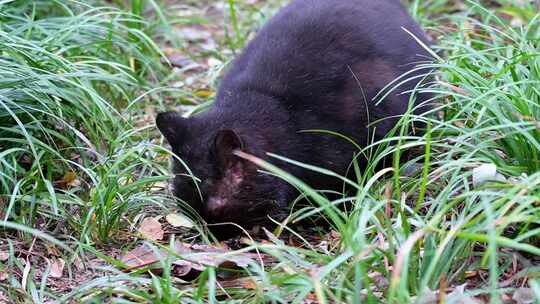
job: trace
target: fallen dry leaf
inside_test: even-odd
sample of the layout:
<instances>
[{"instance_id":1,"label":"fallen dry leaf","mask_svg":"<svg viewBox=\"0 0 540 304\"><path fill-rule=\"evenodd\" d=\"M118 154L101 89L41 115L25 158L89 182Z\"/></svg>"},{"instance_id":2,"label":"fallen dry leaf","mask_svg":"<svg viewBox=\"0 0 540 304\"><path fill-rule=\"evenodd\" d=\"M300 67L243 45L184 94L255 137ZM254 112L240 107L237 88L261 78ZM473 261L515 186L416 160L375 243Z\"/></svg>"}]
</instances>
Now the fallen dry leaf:
<instances>
[{"instance_id":1,"label":"fallen dry leaf","mask_svg":"<svg viewBox=\"0 0 540 304\"><path fill-rule=\"evenodd\" d=\"M187 261L179 260L172 263L174 264L173 271L173 275L177 277L186 279L191 274L193 278L203 271L203 269L195 269L192 267L192 263L191 263Z\"/></svg>"},{"instance_id":2,"label":"fallen dry leaf","mask_svg":"<svg viewBox=\"0 0 540 304\"><path fill-rule=\"evenodd\" d=\"M190 41L194 42L199 41L203 41L209 39L211 39L211 33L205 30L205 28L201 26L194 26L192 27L188 27L182 28L176 31L177 34L179 38Z\"/></svg>"},{"instance_id":3,"label":"fallen dry leaf","mask_svg":"<svg viewBox=\"0 0 540 304\"><path fill-rule=\"evenodd\" d=\"M8 272L5 270L4 270L0 272L0 282L5 281L8 277Z\"/></svg>"},{"instance_id":4,"label":"fallen dry leaf","mask_svg":"<svg viewBox=\"0 0 540 304\"><path fill-rule=\"evenodd\" d=\"M180 68L195 64L196 65L198 64L196 63L188 57L178 53L173 53L169 55L167 55L167 57L172 66Z\"/></svg>"},{"instance_id":5,"label":"fallen dry leaf","mask_svg":"<svg viewBox=\"0 0 540 304\"><path fill-rule=\"evenodd\" d=\"M440 81L439 82L439 83L449 88L456 93L463 95L468 96L470 95L468 91L462 88L449 83L444 82Z\"/></svg>"},{"instance_id":6,"label":"fallen dry leaf","mask_svg":"<svg viewBox=\"0 0 540 304\"><path fill-rule=\"evenodd\" d=\"M8 260L9 258L9 253L4 251L0 251L0 261L2 261L3 262Z\"/></svg>"},{"instance_id":7,"label":"fallen dry leaf","mask_svg":"<svg viewBox=\"0 0 540 304\"><path fill-rule=\"evenodd\" d=\"M192 221L187 217L185 216L186 215L173 213L166 216L166 221L174 227L181 227L190 228L194 227L194 225Z\"/></svg>"},{"instance_id":8,"label":"fallen dry leaf","mask_svg":"<svg viewBox=\"0 0 540 304\"><path fill-rule=\"evenodd\" d=\"M207 267L234 268L244 268L253 263L261 258L268 262L272 261L268 256L249 253L236 253L232 254L228 248L205 245L194 245L176 242L173 249L173 253L181 258L174 259L172 263L175 267L173 272L177 277L185 279L187 277L194 278ZM127 267L126 271L137 269L153 264L168 257L169 253L167 251L153 248L146 243L123 255L121 260Z\"/></svg>"},{"instance_id":9,"label":"fallen dry leaf","mask_svg":"<svg viewBox=\"0 0 540 304\"><path fill-rule=\"evenodd\" d=\"M320 302L316 294L312 292L313 293L309 293L305 298L303 302L303 304L316 304L320 303Z\"/></svg>"},{"instance_id":10,"label":"fallen dry leaf","mask_svg":"<svg viewBox=\"0 0 540 304\"><path fill-rule=\"evenodd\" d=\"M219 281L219 284L224 288L241 288L253 290L257 288L257 285L256 278L252 277L246 277L242 278Z\"/></svg>"},{"instance_id":11,"label":"fallen dry leaf","mask_svg":"<svg viewBox=\"0 0 540 304\"><path fill-rule=\"evenodd\" d=\"M160 240L164 237L164 232L160 223L157 219L153 218L145 218L141 224L138 230L138 231L142 236L144 238L148 240L155 241Z\"/></svg>"},{"instance_id":12,"label":"fallen dry leaf","mask_svg":"<svg viewBox=\"0 0 540 304\"><path fill-rule=\"evenodd\" d=\"M258 255L246 253L241 254L227 255L230 251L228 248L211 246L212 245L190 245L177 242L175 245L175 253L179 254L187 261L191 262L193 268L202 270L208 266L228 268L247 267Z\"/></svg>"},{"instance_id":13,"label":"fallen dry leaf","mask_svg":"<svg viewBox=\"0 0 540 304\"><path fill-rule=\"evenodd\" d=\"M61 254L61 253L56 247L54 244L45 244L45 247L47 251L47 255L50 256L60 256Z\"/></svg>"},{"instance_id":14,"label":"fallen dry leaf","mask_svg":"<svg viewBox=\"0 0 540 304\"><path fill-rule=\"evenodd\" d=\"M341 240L341 234L338 232L334 230L332 230L323 238L325 238L331 248L335 248L336 247L340 244Z\"/></svg>"},{"instance_id":15,"label":"fallen dry leaf","mask_svg":"<svg viewBox=\"0 0 540 304\"><path fill-rule=\"evenodd\" d=\"M64 175L62 179L56 182L58 186L62 187L63 188L73 187L77 187L81 185L81 182L74 171L69 171L64 174Z\"/></svg>"},{"instance_id":16,"label":"fallen dry leaf","mask_svg":"<svg viewBox=\"0 0 540 304\"><path fill-rule=\"evenodd\" d=\"M257 288L257 284L255 280L251 279L248 279L243 282L242 287L246 289L250 289L253 290Z\"/></svg>"},{"instance_id":17,"label":"fallen dry leaf","mask_svg":"<svg viewBox=\"0 0 540 304\"><path fill-rule=\"evenodd\" d=\"M160 260L163 256L161 251L157 251L152 248L146 244L144 244L128 252L121 258L121 262L125 264L128 268L127 270L135 269L147 266Z\"/></svg>"},{"instance_id":18,"label":"fallen dry leaf","mask_svg":"<svg viewBox=\"0 0 540 304\"><path fill-rule=\"evenodd\" d=\"M63 259L59 258L58 259L54 259L51 264L50 277L55 278L62 278L63 274L63 270L65 266L65 262Z\"/></svg>"},{"instance_id":19,"label":"fallen dry leaf","mask_svg":"<svg viewBox=\"0 0 540 304\"><path fill-rule=\"evenodd\" d=\"M166 60L162 60L163 65L164 64L170 64L171 67L179 68L183 69L184 72L189 71L196 72L200 72L204 71L205 67L201 64L198 63L194 61L189 57L183 55L179 53L173 52L169 54L167 54L167 58L168 62Z\"/></svg>"},{"instance_id":20,"label":"fallen dry leaf","mask_svg":"<svg viewBox=\"0 0 540 304\"><path fill-rule=\"evenodd\" d=\"M469 279L477 276L478 274L478 272L476 271L465 271L464 276L465 278Z\"/></svg>"},{"instance_id":21,"label":"fallen dry leaf","mask_svg":"<svg viewBox=\"0 0 540 304\"><path fill-rule=\"evenodd\" d=\"M73 263L76 269L80 271L85 269L84 265L81 259L78 255L75 255L73 261Z\"/></svg>"}]
</instances>

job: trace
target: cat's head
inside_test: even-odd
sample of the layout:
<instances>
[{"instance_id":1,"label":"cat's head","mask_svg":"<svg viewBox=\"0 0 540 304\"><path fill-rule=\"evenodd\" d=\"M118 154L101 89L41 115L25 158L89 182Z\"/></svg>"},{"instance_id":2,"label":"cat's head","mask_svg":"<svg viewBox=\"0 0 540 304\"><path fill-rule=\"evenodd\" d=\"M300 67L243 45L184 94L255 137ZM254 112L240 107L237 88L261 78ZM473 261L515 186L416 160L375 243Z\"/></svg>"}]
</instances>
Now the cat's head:
<instances>
[{"instance_id":1,"label":"cat's head","mask_svg":"<svg viewBox=\"0 0 540 304\"><path fill-rule=\"evenodd\" d=\"M156 121L157 126L171 146L174 154L173 161L173 171L174 175L173 188L175 196L192 206L208 223L233 222L247 227L264 222L268 219L267 215L274 215L284 211L281 199L283 184L277 178L261 172L254 164L235 155L234 150L240 150L249 153L259 148L255 138L250 131L218 127L211 121L207 121L206 117L183 118L177 112L166 112L158 114Z\"/></svg>"}]
</instances>

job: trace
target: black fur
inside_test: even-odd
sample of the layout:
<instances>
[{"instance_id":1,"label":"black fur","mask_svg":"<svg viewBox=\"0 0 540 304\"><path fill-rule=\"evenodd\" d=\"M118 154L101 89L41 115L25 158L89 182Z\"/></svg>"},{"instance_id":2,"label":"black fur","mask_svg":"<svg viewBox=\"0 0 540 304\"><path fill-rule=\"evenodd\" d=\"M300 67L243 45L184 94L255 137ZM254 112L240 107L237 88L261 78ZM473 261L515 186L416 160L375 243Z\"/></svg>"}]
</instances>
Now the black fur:
<instances>
[{"instance_id":1,"label":"black fur","mask_svg":"<svg viewBox=\"0 0 540 304\"><path fill-rule=\"evenodd\" d=\"M210 222L234 222L246 226L264 222L268 217L283 214L297 194L292 187L277 178L258 172L254 165L231 154L237 148L277 164L317 189L340 189L341 185L338 181L267 157L266 152L272 152L296 160L345 174L356 149L351 143L332 135L299 131L314 129L330 130L351 138L361 145L366 145L375 132L374 140L380 140L395 124L398 116L404 113L408 107L409 95L400 93L413 89L419 80L407 82L376 107L374 97L394 79L414 68L415 63L429 61L429 55L402 27L427 44L425 34L406 12L398 0L295 0L283 9L264 26L227 71L220 85L216 100L211 109L186 120L173 112L158 114L157 125L170 143L175 153L184 160L199 180L200 195L183 165L176 161L174 167L174 187L176 195L188 202ZM381 121L368 130L367 124ZM417 99L417 105L424 100L425 96ZM426 111L426 106L415 112ZM417 72L408 77L422 74Z\"/></svg>"}]
</instances>

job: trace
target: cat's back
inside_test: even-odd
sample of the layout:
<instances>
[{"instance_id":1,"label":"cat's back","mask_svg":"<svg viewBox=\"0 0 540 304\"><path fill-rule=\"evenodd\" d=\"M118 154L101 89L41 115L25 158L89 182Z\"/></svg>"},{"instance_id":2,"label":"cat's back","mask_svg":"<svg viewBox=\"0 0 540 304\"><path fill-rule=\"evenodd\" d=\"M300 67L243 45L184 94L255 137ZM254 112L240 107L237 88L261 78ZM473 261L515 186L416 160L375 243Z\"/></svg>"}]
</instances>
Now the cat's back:
<instances>
[{"instance_id":1,"label":"cat's back","mask_svg":"<svg viewBox=\"0 0 540 304\"><path fill-rule=\"evenodd\" d=\"M323 97L346 77L350 76L350 69L360 62L368 62L372 59L387 61L389 66L399 67L422 60L418 55L425 55L425 50L403 29L406 29L421 40L426 41L425 35L417 24L407 13L401 3L397 0L295 0L278 12L258 33L232 65L222 81L222 93L238 90L259 91L286 100L300 100L307 97ZM393 74L400 74L399 70Z\"/></svg>"}]
</instances>

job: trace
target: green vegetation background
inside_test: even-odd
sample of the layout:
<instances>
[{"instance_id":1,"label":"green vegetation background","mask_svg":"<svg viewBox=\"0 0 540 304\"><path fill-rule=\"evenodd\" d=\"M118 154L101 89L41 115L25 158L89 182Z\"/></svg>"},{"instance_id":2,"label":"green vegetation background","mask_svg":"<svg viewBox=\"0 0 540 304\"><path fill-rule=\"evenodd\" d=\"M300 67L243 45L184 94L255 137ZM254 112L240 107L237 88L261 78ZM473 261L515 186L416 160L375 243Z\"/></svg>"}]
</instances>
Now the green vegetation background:
<instances>
[{"instance_id":1,"label":"green vegetation background","mask_svg":"<svg viewBox=\"0 0 540 304\"><path fill-rule=\"evenodd\" d=\"M314 204L291 213L289 222L309 216L326 218L340 239L317 247L299 234L297 247L276 239L248 246L275 257L278 261L265 267L256 263L239 271L253 282L250 288L222 287L216 268L208 267L195 281L185 282L171 275L171 261L162 261L163 274L150 276L141 271L124 273L112 257L136 245L138 224L146 217L177 212L183 203L175 200L167 190L169 153L153 124L155 112L172 108L196 112L211 104L221 70L280 5L279 1L237 1L219 2L138 0L126 1L0 1L0 250L1 256L0 301L23 303L50 301L188 303L227 301L231 303L310 303L335 303L420 302L433 297L450 303L460 296L496 303L515 294L516 288L527 287L530 296L540 300L540 247L540 52L539 3L532 1L407 1L408 9L437 42L436 80L420 89L436 93L438 106L430 116L418 117L406 114L381 149L364 148L372 157L371 166L351 182L358 190L356 195L332 202L270 164L260 164L300 187ZM381 172L372 168L385 155L399 156L408 149L424 149L425 155ZM66 260L66 288L50 287L51 264L47 258L52 252ZM484 164L495 164L500 181L473 185L474 170ZM405 134L406 126L417 119L428 123L429 131L424 135ZM73 266L81 262L87 265L96 255L109 262L98 269L87 267L88 278ZM201 223L191 233L174 236L189 242L186 234L208 242ZM353 201L353 209L345 211L335 205ZM444 299L445 290L462 292Z\"/></svg>"}]
</instances>

